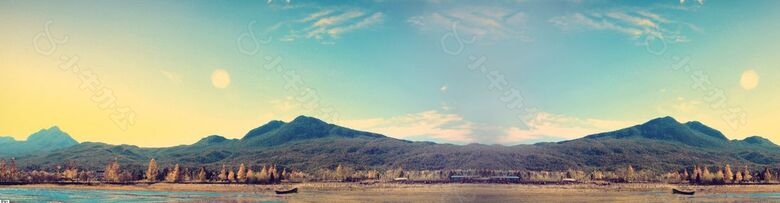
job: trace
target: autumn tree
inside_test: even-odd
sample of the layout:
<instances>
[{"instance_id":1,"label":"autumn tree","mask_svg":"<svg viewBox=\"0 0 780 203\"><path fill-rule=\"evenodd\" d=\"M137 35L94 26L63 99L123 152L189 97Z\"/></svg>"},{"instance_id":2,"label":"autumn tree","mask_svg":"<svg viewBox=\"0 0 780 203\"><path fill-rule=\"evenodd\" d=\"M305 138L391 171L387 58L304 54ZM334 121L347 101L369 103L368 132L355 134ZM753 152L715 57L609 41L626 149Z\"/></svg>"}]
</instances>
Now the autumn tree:
<instances>
[{"instance_id":1,"label":"autumn tree","mask_svg":"<svg viewBox=\"0 0 780 203\"><path fill-rule=\"evenodd\" d=\"M736 175L735 173L734 183L741 183L743 180L742 172L738 171L737 171Z\"/></svg>"},{"instance_id":2,"label":"autumn tree","mask_svg":"<svg viewBox=\"0 0 780 203\"><path fill-rule=\"evenodd\" d=\"M603 172L599 170L593 170L595 171L591 172L590 179L593 180L603 180L605 177ZM446 177L450 177L453 175L449 175Z\"/></svg>"},{"instance_id":3,"label":"autumn tree","mask_svg":"<svg viewBox=\"0 0 780 203\"><path fill-rule=\"evenodd\" d=\"M149 165L146 174L146 180L150 182L155 182L157 181L158 171L158 167L156 162L154 158L152 158L149 163Z\"/></svg>"},{"instance_id":4,"label":"autumn tree","mask_svg":"<svg viewBox=\"0 0 780 203\"><path fill-rule=\"evenodd\" d=\"M115 157L114 161L107 164L104 174L104 177L105 181L110 182L120 182L121 177L120 170L120 166L116 158Z\"/></svg>"},{"instance_id":5,"label":"autumn tree","mask_svg":"<svg viewBox=\"0 0 780 203\"><path fill-rule=\"evenodd\" d=\"M773 180L772 174L768 167L765 167L765 169L761 175L762 176L762 180L765 182L769 182Z\"/></svg>"},{"instance_id":6,"label":"autumn tree","mask_svg":"<svg viewBox=\"0 0 780 203\"><path fill-rule=\"evenodd\" d=\"M7 177L6 172L7 174L6 167L6 163L4 159L0 159L0 182L5 181L7 181Z\"/></svg>"},{"instance_id":7,"label":"autumn tree","mask_svg":"<svg viewBox=\"0 0 780 203\"><path fill-rule=\"evenodd\" d=\"M67 180L74 181L78 179L78 174L79 172L77 168L69 168L64 171L63 172L63 178L65 178Z\"/></svg>"},{"instance_id":8,"label":"autumn tree","mask_svg":"<svg viewBox=\"0 0 780 203\"><path fill-rule=\"evenodd\" d=\"M702 171L701 169L697 164L694 168L694 176L692 180L693 183L700 184L702 179Z\"/></svg>"},{"instance_id":9,"label":"autumn tree","mask_svg":"<svg viewBox=\"0 0 780 203\"><path fill-rule=\"evenodd\" d=\"M250 168L252 167L248 167L246 173L246 180L247 182L251 182L252 183L256 181L256 177L255 172Z\"/></svg>"},{"instance_id":10,"label":"autumn tree","mask_svg":"<svg viewBox=\"0 0 780 203\"><path fill-rule=\"evenodd\" d=\"M180 168L179 164L176 164L173 169L174 170L169 171L169 172L167 175L165 181L173 183L180 182Z\"/></svg>"},{"instance_id":11,"label":"autumn tree","mask_svg":"<svg viewBox=\"0 0 780 203\"><path fill-rule=\"evenodd\" d=\"M628 167L626 171L625 178L626 181L629 182L633 181L635 177L635 172L634 168L630 165L628 165Z\"/></svg>"},{"instance_id":12,"label":"autumn tree","mask_svg":"<svg viewBox=\"0 0 780 203\"><path fill-rule=\"evenodd\" d=\"M713 182L715 175L710 172L708 168L708 167L704 166L706 167L701 167L703 168L701 181L706 184L709 184Z\"/></svg>"},{"instance_id":13,"label":"autumn tree","mask_svg":"<svg viewBox=\"0 0 780 203\"><path fill-rule=\"evenodd\" d=\"M290 178L290 173L286 171L288 170L285 168L286 169L282 169L282 179L289 180Z\"/></svg>"},{"instance_id":14,"label":"autumn tree","mask_svg":"<svg viewBox=\"0 0 780 203\"><path fill-rule=\"evenodd\" d=\"M720 184L721 184L725 183L724 174L722 169L720 168L718 168L718 170L714 175L713 179L713 183Z\"/></svg>"},{"instance_id":15,"label":"autumn tree","mask_svg":"<svg viewBox=\"0 0 780 203\"><path fill-rule=\"evenodd\" d=\"M734 175L731 169L729 164L726 164L725 167L724 177L724 181L727 183L730 183L734 181Z\"/></svg>"},{"instance_id":16,"label":"autumn tree","mask_svg":"<svg viewBox=\"0 0 780 203\"><path fill-rule=\"evenodd\" d=\"M232 183L233 182L235 182L236 181L235 176L235 174L233 170L230 170L227 176L227 180Z\"/></svg>"},{"instance_id":17,"label":"autumn tree","mask_svg":"<svg viewBox=\"0 0 780 203\"><path fill-rule=\"evenodd\" d=\"M15 158L13 156L10 160L10 162L7 169L7 174L12 178L14 178L16 175L17 170L15 162Z\"/></svg>"},{"instance_id":18,"label":"autumn tree","mask_svg":"<svg viewBox=\"0 0 780 203\"><path fill-rule=\"evenodd\" d=\"M197 178L196 178L198 182L206 182L206 171L205 167L201 167L199 172L198 173Z\"/></svg>"},{"instance_id":19,"label":"autumn tree","mask_svg":"<svg viewBox=\"0 0 780 203\"><path fill-rule=\"evenodd\" d=\"M193 175L191 170L190 172L190 168L184 168L183 177L182 176L183 182L192 182L193 180Z\"/></svg>"},{"instance_id":20,"label":"autumn tree","mask_svg":"<svg viewBox=\"0 0 780 203\"><path fill-rule=\"evenodd\" d=\"M304 180L307 176L305 173L298 171L292 171L290 172L289 173L289 180L294 181L300 181Z\"/></svg>"},{"instance_id":21,"label":"autumn tree","mask_svg":"<svg viewBox=\"0 0 780 203\"><path fill-rule=\"evenodd\" d=\"M264 183L268 181L269 178L268 173L269 171L267 166L263 166L263 167L257 176L257 178L259 181Z\"/></svg>"},{"instance_id":22,"label":"autumn tree","mask_svg":"<svg viewBox=\"0 0 780 203\"><path fill-rule=\"evenodd\" d=\"M752 181L753 178L750 171L749 170L748 166L746 165L744 168L743 176L742 177L743 181L750 182L748 181Z\"/></svg>"},{"instance_id":23,"label":"autumn tree","mask_svg":"<svg viewBox=\"0 0 780 203\"><path fill-rule=\"evenodd\" d=\"M12 157L7 165L4 159L1 163L0 161L0 181L12 181L17 180L16 171L15 158Z\"/></svg>"},{"instance_id":24,"label":"autumn tree","mask_svg":"<svg viewBox=\"0 0 780 203\"><path fill-rule=\"evenodd\" d=\"M335 171L335 178L340 181L344 181L351 177L352 171L349 167L341 166L343 165L338 165Z\"/></svg>"},{"instance_id":25,"label":"autumn tree","mask_svg":"<svg viewBox=\"0 0 780 203\"><path fill-rule=\"evenodd\" d=\"M246 169L244 164L242 162L236 174L236 179L240 182L246 182Z\"/></svg>"},{"instance_id":26,"label":"autumn tree","mask_svg":"<svg viewBox=\"0 0 780 203\"><path fill-rule=\"evenodd\" d=\"M228 176L227 171L225 164L223 164L221 170L220 169L220 174L218 176L219 181L227 181Z\"/></svg>"},{"instance_id":27,"label":"autumn tree","mask_svg":"<svg viewBox=\"0 0 780 203\"><path fill-rule=\"evenodd\" d=\"M378 179L379 177L379 172L375 170L369 170L366 175L366 178L371 179Z\"/></svg>"},{"instance_id":28,"label":"autumn tree","mask_svg":"<svg viewBox=\"0 0 780 203\"><path fill-rule=\"evenodd\" d=\"M281 180L280 173L277 169L277 166L274 164L272 164L269 168L269 181L272 183L276 183L280 181Z\"/></svg>"}]
</instances>

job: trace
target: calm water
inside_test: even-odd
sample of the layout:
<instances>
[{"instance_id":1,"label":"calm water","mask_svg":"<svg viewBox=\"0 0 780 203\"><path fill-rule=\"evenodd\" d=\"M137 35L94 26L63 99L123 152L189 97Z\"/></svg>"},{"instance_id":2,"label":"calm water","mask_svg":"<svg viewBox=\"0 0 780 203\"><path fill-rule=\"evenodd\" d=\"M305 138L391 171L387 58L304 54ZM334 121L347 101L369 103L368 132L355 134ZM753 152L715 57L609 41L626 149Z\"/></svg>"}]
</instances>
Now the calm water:
<instances>
[{"instance_id":1,"label":"calm water","mask_svg":"<svg viewBox=\"0 0 780 203\"><path fill-rule=\"evenodd\" d=\"M622 193L592 195L588 197L580 197L563 194L557 197L531 198L521 193L514 193L495 196L483 196L479 194L471 195L472 198L455 198L450 194L441 193L441 197L430 198L431 194L415 194L415 192L408 192L404 194L382 193L369 194L349 192L313 192L306 194L296 194L292 196L278 196L273 194L245 192L241 193L207 192L175 192L153 191L116 190L53 189L40 188L0 188L0 200L9 200L13 202L284 202L288 201L301 202L427 202L478 202L482 200L492 202L522 202L526 201L533 202L541 201L546 202L626 202L762 202L780 202L780 192L770 193L701 194L693 196L681 196L659 191L636 193L631 194L627 197ZM394 197L388 199L388 195Z\"/></svg>"},{"instance_id":2,"label":"calm water","mask_svg":"<svg viewBox=\"0 0 780 203\"><path fill-rule=\"evenodd\" d=\"M0 188L0 200L9 200L12 202L221 202L225 201L230 202L283 202L283 197L274 196L269 194L237 193L205 192L181 192L147 191L115 190L92 190L70 189L24 188Z\"/></svg>"}]
</instances>

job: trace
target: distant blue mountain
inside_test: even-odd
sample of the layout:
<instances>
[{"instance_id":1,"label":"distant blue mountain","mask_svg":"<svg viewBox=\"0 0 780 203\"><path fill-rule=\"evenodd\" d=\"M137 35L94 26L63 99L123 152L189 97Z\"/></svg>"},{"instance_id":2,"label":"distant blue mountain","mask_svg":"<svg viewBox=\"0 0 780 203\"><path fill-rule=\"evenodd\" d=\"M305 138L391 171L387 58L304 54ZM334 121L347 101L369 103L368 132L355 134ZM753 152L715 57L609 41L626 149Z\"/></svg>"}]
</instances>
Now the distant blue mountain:
<instances>
[{"instance_id":1,"label":"distant blue mountain","mask_svg":"<svg viewBox=\"0 0 780 203\"><path fill-rule=\"evenodd\" d=\"M755 146L774 147L779 147L776 144L765 138L758 136L751 136L741 140L737 140L737 142L746 143L744 144Z\"/></svg>"},{"instance_id":2,"label":"distant blue mountain","mask_svg":"<svg viewBox=\"0 0 780 203\"><path fill-rule=\"evenodd\" d=\"M280 145L288 142L329 137L353 138L357 137L374 138L388 138L380 134L358 131L327 123L316 118L304 116L299 116L289 123L285 123L281 121L273 121L252 130L241 139L242 143L248 146L271 146Z\"/></svg>"},{"instance_id":3,"label":"distant blue mountain","mask_svg":"<svg viewBox=\"0 0 780 203\"><path fill-rule=\"evenodd\" d=\"M759 167L780 164L780 148L769 140L756 136L740 140L728 140L722 133L699 122L681 123L670 117L657 118L642 124L615 131L596 134L561 142L511 146L473 144L465 145L440 144L429 142L416 142L397 139L374 133L355 130L327 123L314 117L300 116L289 122L273 121L251 130L241 139L230 139L217 135L208 136L193 144L161 148L144 148L128 145L114 145L88 142L19 159L17 163L38 167L51 167L61 164L65 160L78 162L87 168L99 170L110 160L118 157L122 163L141 171L150 158L155 158L159 164L170 165L177 163L189 167L205 166L215 169L222 165L243 163L254 165L273 163L286 167L309 171L315 171L341 164L360 169L382 169L402 167L406 169L502 169L565 170L571 168L619 168L629 164L662 171L675 170L697 164L719 164L728 163L741 166L747 165ZM52 137L65 137L55 130L30 137L34 140L45 135ZM67 146L74 143L63 138L56 146Z\"/></svg>"},{"instance_id":4,"label":"distant blue mountain","mask_svg":"<svg viewBox=\"0 0 780 203\"><path fill-rule=\"evenodd\" d=\"M0 157L8 157L23 156L44 153L59 149L70 147L79 144L76 140L56 126L47 129L43 129L31 135L24 141L17 141L11 137L0 137Z\"/></svg>"},{"instance_id":5,"label":"distant blue mountain","mask_svg":"<svg viewBox=\"0 0 780 203\"><path fill-rule=\"evenodd\" d=\"M741 141L737 140L731 141L722 133L697 121L688 122L684 124L679 122L671 117L664 117L651 120L643 124L611 132L602 133L586 136L585 139L603 139L607 138L622 139L637 139L639 138L677 142L683 144L691 146L709 148L748 146L761 147L777 147L774 143L764 138L756 136L747 138Z\"/></svg>"}]
</instances>

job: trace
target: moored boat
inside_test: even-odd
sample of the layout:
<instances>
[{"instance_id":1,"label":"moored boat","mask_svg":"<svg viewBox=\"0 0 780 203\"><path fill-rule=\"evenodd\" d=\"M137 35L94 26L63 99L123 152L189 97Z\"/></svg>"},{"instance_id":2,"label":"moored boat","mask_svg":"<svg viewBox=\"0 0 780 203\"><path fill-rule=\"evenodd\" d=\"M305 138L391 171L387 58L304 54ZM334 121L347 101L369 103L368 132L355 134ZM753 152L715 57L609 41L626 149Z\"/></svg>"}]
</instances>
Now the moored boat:
<instances>
[{"instance_id":1,"label":"moored boat","mask_svg":"<svg viewBox=\"0 0 780 203\"><path fill-rule=\"evenodd\" d=\"M275 191L276 194L286 194L297 193L298 189L299 188L294 188L289 190L283 191Z\"/></svg>"},{"instance_id":2,"label":"moored boat","mask_svg":"<svg viewBox=\"0 0 780 203\"><path fill-rule=\"evenodd\" d=\"M678 190L676 189L672 189L673 194L688 195L694 195L695 191L690 191L690 192Z\"/></svg>"}]
</instances>

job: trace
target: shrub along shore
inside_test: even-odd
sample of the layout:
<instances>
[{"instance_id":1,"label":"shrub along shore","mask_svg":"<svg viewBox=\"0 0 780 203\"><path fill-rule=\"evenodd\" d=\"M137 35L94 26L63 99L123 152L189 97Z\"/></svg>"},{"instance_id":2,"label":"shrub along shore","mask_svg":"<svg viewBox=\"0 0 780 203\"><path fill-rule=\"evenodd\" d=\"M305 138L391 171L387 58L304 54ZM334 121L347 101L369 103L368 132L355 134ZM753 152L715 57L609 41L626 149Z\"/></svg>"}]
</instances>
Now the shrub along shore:
<instances>
[{"instance_id":1,"label":"shrub along shore","mask_svg":"<svg viewBox=\"0 0 780 203\"><path fill-rule=\"evenodd\" d=\"M137 185L161 183L233 185L270 185L288 183L356 183L367 185L382 183L407 184L463 183L522 184L585 184L608 185L614 183L654 183L704 185L745 185L778 183L776 179L779 174L767 168L752 171L747 166L732 170L731 165L717 166L694 166L670 172L660 173L645 169L636 169L632 166L610 170L579 170L571 169L564 171L500 170L480 169L434 170L406 170L401 168L382 170L378 169L358 170L341 165L310 172L305 172L272 164L255 166L248 166L242 163L236 167L224 164L218 169L208 169L202 166L196 167L175 165L162 168L158 166L156 160L151 159L145 171L133 170L123 170L118 160L110 161L103 171L83 170L72 164L52 170L18 170L15 165L15 160L11 159L8 163L0 159L0 185L47 184L72 185L99 185L103 184L124 185Z\"/></svg>"}]
</instances>

